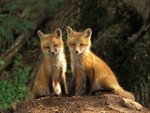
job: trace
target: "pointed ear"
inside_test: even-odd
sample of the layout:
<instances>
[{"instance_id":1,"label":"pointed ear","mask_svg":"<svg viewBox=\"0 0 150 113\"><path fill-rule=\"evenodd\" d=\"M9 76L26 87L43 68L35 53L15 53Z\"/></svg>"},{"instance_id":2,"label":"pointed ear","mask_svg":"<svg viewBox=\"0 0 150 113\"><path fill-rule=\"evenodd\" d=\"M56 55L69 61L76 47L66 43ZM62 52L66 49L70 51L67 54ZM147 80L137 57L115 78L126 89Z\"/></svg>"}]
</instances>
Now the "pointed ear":
<instances>
[{"instance_id":1,"label":"pointed ear","mask_svg":"<svg viewBox=\"0 0 150 113\"><path fill-rule=\"evenodd\" d=\"M91 39L92 32L91 28L87 28L83 33L84 33L85 38L87 38Z\"/></svg>"},{"instance_id":2,"label":"pointed ear","mask_svg":"<svg viewBox=\"0 0 150 113\"><path fill-rule=\"evenodd\" d=\"M57 28L55 31L55 37L58 38L62 39L62 32L60 28Z\"/></svg>"},{"instance_id":3,"label":"pointed ear","mask_svg":"<svg viewBox=\"0 0 150 113\"><path fill-rule=\"evenodd\" d=\"M39 30L38 29L37 33L41 41L43 38L45 38L45 37L44 33Z\"/></svg>"},{"instance_id":4,"label":"pointed ear","mask_svg":"<svg viewBox=\"0 0 150 113\"><path fill-rule=\"evenodd\" d=\"M73 29L69 26L67 26L67 36L68 38L74 34L74 33Z\"/></svg>"}]
</instances>

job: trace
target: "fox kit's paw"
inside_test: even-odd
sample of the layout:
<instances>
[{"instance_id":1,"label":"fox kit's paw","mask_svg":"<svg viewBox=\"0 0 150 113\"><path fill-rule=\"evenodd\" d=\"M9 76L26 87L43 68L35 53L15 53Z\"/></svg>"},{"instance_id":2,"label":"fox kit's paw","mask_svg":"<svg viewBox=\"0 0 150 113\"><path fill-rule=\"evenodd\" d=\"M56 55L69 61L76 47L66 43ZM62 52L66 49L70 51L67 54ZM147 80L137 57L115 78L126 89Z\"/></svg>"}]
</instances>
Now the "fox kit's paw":
<instances>
[{"instance_id":1,"label":"fox kit's paw","mask_svg":"<svg viewBox=\"0 0 150 113\"><path fill-rule=\"evenodd\" d=\"M53 81L53 88L55 95L59 95L57 96L61 95L61 87L59 81L57 84L56 82L56 86L54 82Z\"/></svg>"},{"instance_id":2,"label":"fox kit's paw","mask_svg":"<svg viewBox=\"0 0 150 113\"><path fill-rule=\"evenodd\" d=\"M134 108L138 110L141 110L142 109L142 105L140 104L139 103L127 98L123 98L122 101L123 99L123 103L126 107L130 108Z\"/></svg>"}]
</instances>

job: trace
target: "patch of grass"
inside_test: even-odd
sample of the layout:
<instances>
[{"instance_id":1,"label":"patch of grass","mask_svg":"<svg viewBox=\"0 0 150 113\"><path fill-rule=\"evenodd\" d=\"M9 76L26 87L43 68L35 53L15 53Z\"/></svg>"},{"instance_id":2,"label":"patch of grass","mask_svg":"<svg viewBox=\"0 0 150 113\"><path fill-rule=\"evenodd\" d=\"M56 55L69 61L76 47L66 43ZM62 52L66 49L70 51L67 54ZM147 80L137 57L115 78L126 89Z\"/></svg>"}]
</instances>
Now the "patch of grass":
<instances>
[{"instance_id":1,"label":"patch of grass","mask_svg":"<svg viewBox=\"0 0 150 113\"><path fill-rule=\"evenodd\" d=\"M20 64L22 59L21 55L17 55L16 59L14 61L14 65L11 71L12 72L9 79L6 79L0 80L0 110L5 109L11 106L13 103L24 100L28 97L29 91L29 86L28 88L27 83L29 76L29 75L31 68L28 66L21 67Z\"/></svg>"}]
</instances>

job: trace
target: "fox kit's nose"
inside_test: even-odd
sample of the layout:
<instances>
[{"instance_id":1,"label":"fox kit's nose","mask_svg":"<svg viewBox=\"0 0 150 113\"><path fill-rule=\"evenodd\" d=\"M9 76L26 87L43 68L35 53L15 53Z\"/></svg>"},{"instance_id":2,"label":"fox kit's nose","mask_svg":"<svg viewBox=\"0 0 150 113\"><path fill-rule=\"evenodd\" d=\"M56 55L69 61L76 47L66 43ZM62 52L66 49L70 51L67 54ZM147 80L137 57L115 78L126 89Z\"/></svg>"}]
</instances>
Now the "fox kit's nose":
<instances>
[{"instance_id":1,"label":"fox kit's nose","mask_svg":"<svg viewBox=\"0 0 150 113\"><path fill-rule=\"evenodd\" d=\"M76 50L75 52L78 54L80 52Z\"/></svg>"},{"instance_id":2,"label":"fox kit's nose","mask_svg":"<svg viewBox=\"0 0 150 113\"><path fill-rule=\"evenodd\" d=\"M54 52L51 52L52 55L54 55Z\"/></svg>"}]
</instances>

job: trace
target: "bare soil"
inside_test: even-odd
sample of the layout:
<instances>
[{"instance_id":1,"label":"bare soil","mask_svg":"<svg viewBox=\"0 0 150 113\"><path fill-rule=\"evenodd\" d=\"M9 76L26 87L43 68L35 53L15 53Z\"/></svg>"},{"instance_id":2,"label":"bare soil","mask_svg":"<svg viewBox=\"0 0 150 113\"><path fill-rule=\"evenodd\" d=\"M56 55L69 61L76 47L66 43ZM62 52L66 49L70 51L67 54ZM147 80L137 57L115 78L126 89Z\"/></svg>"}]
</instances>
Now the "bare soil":
<instances>
[{"instance_id":1,"label":"bare soil","mask_svg":"<svg viewBox=\"0 0 150 113\"><path fill-rule=\"evenodd\" d=\"M129 108L125 107L122 101L121 97L113 94L100 94L102 95L92 96L86 96L74 97L76 96L70 97L44 97L39 99L26 101L19 103L15 105L11 108L3 111L2 113L150 113L150 109L143 107L141 111L134 109L136 108Z\"/></svg>"}]
</instances>

